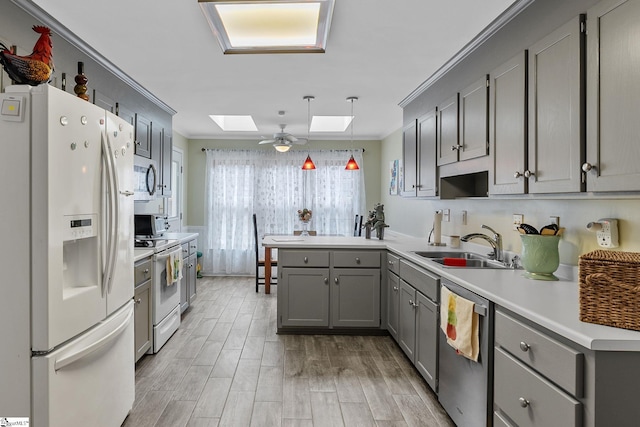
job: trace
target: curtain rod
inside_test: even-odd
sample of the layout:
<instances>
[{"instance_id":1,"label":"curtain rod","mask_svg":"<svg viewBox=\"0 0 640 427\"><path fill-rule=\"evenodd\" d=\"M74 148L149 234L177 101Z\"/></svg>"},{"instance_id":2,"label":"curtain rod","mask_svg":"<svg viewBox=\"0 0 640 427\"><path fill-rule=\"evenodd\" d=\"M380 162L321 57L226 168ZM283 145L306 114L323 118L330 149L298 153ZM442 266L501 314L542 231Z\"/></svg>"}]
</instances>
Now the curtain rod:
<instances>
[{"instance_id":1,"label":"curtain rod","mask_svg":"<svg viewBox=\"0 0 640 427\"><path fill-rule=\"evenodd\" d=\"M204 152L209 149L207 148L202 147L201 150L203 152ZM363 148L360 149L364 152L367 151ZM345 149L343 150L345 151L349 151L351 150Z\"/></svg>"}]
</instances>

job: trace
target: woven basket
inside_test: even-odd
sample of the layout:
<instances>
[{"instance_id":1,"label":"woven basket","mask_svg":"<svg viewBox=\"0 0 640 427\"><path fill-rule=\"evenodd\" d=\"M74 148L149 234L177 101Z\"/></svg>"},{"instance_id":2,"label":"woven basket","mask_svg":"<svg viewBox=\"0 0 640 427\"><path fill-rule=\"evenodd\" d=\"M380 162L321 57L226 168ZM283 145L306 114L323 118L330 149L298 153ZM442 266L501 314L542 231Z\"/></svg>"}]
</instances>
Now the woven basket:
<instances>
[{"instance_id":1,"label":"woven basket","mask_svg":"<svg viewBox=\"0 0 640 427\"><path fill-rule=\"evenodd\" d=\"M580 321L634 330L640 330L640 253L597 250L580 256L579 263L579 283Z\"/></svg>"}]
</instances>

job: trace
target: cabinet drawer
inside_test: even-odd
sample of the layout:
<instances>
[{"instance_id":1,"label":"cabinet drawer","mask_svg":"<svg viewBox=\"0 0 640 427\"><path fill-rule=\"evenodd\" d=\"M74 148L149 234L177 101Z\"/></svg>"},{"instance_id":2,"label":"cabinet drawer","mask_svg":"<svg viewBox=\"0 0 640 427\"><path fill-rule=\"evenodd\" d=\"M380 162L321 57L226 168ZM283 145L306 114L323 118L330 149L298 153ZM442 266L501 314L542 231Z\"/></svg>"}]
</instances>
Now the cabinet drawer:
<instances>
[{"instance_id":1,"label":"cabinet drawer","mask_svg":"<svg viewBox=\"0 0 640 427\"><path fill-rule=\"evenodd\" d=\"M152 258L141 260L136 263L134 267L134 281L135 287L143 283L147 280L151 278L152 274Z\"/></svg>"},{"instance_id":2,"label":"cabinet drawer","mask_svg":"<svg viewBox=\"0 0 640 427\"><path fill-rule=\"evenodd\" d=\"M533 368L570 393L578 397L582 397L583 381L583 354L567 346L502 312L497 309L495 323L495 342L526 364Z\"/></svg>"},{"instance_id":3,"label":"cabinet drawer","mask_svg":"<svg viewBox=\"0 0 640 427\"><path fill-rule=\"evenodd\" d=\"M290 267L329 267L329 251L299 250L279 250L278 259L279 266Z\"/></svg>"},{"instance_id":4,"label":"cabinet drawer","mask_svg":"<svg viewBox=\"0 0 640 427\"><path fill-rule=\"evenodd\" d=\"M333 266L340 268L355 268L359 267L364 268L380 268L380 251L333 251Z\"/></svg>"},{"instance_id":5,"label":"cabinet drawer","mask_svg":"<svg viewBox=\"0 0 640 427\"><path fill-rule=\"evenodd\" d=\"M189 244L188 242L186 243L182 243L181 246L183 259L188 258L189 254Z\"/></svg>"},{"instance_id":6,"label":"cabinet drawer","mask_svg":"<svg viewBox=\"0 0 640 427\"><path fill-rule=\"evenodd\" d=\"M582 425L582 404L568 395L528 367L499 348L495 348L494 387L494 404L499 408L520 427L537 427L560 426L566 427Z\"/></svg>"},{"instance_id":7,"label":"cabinet drawer","mask_svg":"<svg viewBox=\"0 0 640 427\"><path fill-rule=\"evenodd\" d=\"M493 412L493 427L513 427L502 415L497 412Z\"/></svg>"},{"instance_id":8,"label":"cabinet drawer","mask_svg":"<svg viewBox=\"0 0 640 427\"><path fill-rule=\"evenodd\" d=\"M439 298L438 292L440 279L436 276L401 259L399 262L400 277L419 291L432 300L438 302Z\"/></svg>"},{"instance_id":9,"label":"cabinet drawer","mask_svg":"<svg viewBox=\"0 0 640 427\"><path fill-rule=\"evenodd\" d=\"M397 256L389 252L387 252L387 260L388 270L393 272L398 275L400 270L399 266L400 258Z\"/></svg>"}]
</instances>

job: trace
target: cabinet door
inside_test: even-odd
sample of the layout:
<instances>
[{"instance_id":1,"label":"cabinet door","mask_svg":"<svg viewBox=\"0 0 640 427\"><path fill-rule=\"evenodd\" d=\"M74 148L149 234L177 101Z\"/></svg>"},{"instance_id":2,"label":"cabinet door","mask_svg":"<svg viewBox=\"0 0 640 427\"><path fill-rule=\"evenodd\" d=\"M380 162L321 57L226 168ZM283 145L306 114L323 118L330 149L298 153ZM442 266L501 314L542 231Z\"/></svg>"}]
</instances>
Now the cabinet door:
<instances>
[{"instance_id":1,"label":"cabinet door","mask_svg":"<svg viewBox=\"0 0 640 427\"><path fill-rule=\"evenodd\" d=\"M416 302L415 301L416 292L414 288L402 280L400 280L400 286L399 307L398 314L399 318L398 323L398 344L412 362L415 360L415 309Z\"/></svg>"},{"instance_id":2,"label":"cabinet door","mask_svg":"<svg viewBox=\"0 0 640 427\"><path fill-rule=\"evenodd\" d=\"M438 117L437 148L437 162L438 166L453 163L458 160L458 152L460 147L459 143L458 124L458 94L440 104L437 110Z\"/></svg>"},{"instance_id":3,"label":"cabinet door","mask_svg":"<svg viewBox=\"0 0 640 427\"><path fill-rule=\"evenodd\" d=\"M135 304L134 323L135 361L137 361L148 351L152 344L152 319L151 321L152 310L151 285L152 281L148 280L147 282L135 288L135 293L134 298Z\"/></svg>"},{"instance_id":4,"label":"cabinet door","mask_svg":"<svg viewBox=\"0 0 640 427\"><path fill-rule=\"evenodd\" d=\"M640 38L640 2L636 0L606 0L598 3L588 11L587 82L587 151L586 162L593 167L586 175L588 191L640 191L640 94L640 81L638 77L640 46L637 42Z\"/></svg>"},{"instance_id":5,"label":"cabinet door","mask_svg":"<svg viewBox=\"0 0 640 427\"><path fill-rule=\"evenodd\" d=\"M114 100L99 91L94 89L93 92L93 103L98 106L112 113L115 113L115 106L116 104Z\"/></svg>"},{"instance_id":6,"label":"cabinet door","mask_svg":"<svg viewBox=\"0 0 640 427\"><path fill-rule=\"evenodd\" d=\"M584 124L582 119L583 91L582 65L583 61L584 37L583 32L584 14L573 19L529 48L529 93L528 124L529 128L528 149L528 169L530 173L528 180L528 193L577 192L583 190L581 165L584 159Z\"/></svg>"},{"instance_id":7,"label":"cabinet door","mask_svg":"<svg viewBox=\"0 0 640 427\"><path fill-rule=\"evenodd\" d=\"M188 257L187 281L187 285L189 305L193 304L193 303L197 296L197 255L198 254L194 253Z\"/></svg>"},{"instance_id":8,"label":"cabinet door","mask_svg":"<svg viewBox=\"0 0 640 427\"><path fill-rule=\"evenodd\" d=\"M438 194L437 181L436 150L437 126L437 113L435 109L418 119L418 140L417 145L418 149L417 182L417 196L424 197L436 196Z\"/></svg>"},{"instance_id":9,"label":"cabinet door","mask_svg":"<svg viewBox=\"0 0 640 427\"><path fill-rule=\"evenodd\" d=\"M526 167L526 134L525 130L526 112L526 92L525 88L527 63L527 52L524 51L491 72L490 77L490 147L492 164L489 169L489 190L491 194L520 194L526 191L524 175Z\"/></svg>"},{"instance_id":10,"label":"cabinet door","mask_svg":"<svg viewBox=\"0 0 640 427\"><path fill-rule=\"evenodd\" d=\"M466 160L488 155L488 97L489 77L486 75L466 88L460 94L460 112L459 135L460 139L459 160Z\"/></svg>"},{"instance_id":11,"label":"cabinet door","mask_svg":"<svg viewBox=\"0 0 640 427\"><path fill-rule=\"evenodd\" d=\"M152 122L139 114L135 114L135 154L147 158L151 158L152 150Z\"/></svg>"},{"instance_id":12,"label":"cabinet door","mask_svg":"<svg viewBox=\"0 0 640 427\"><path fill-rule=\"evenodd\" d=\"M329 268L281 268L278 295L279 325L284 326L304 326L329 327Z\"/></svg>"},{"instance_id":13,"label":"cabinet door","mask_svg":"<svg viewBox=\"0 0 640 427\"><path fill-rule=\"evenodd\" d=\"M336 327L380 327L380 269L364 268L341 269L335 268L332 270L331 309L331 326Z\"/></svg>"},{"instance_id":14,"label":"cabinet door","mask_svg":"<svg viewBox=\"0 0 640 427\"><path fill-rule=\"evenodd\" d=\"M189 302L188 295L189 297L188 284L188 273L189 275L187 259L183 258L183 264L182 273L183 277L180 281L180 300L181 314L189 307Z\"/></svg>"},{"instance_id":15,"label":"cabinet door","mask_svg":"<svg viewBox=\"0 0 640 427\"><path fill-rule=\"evenodd\" d=\"M399 278L396 274L388 273L387 294L387 329L393 338L398 342L399 312L399 305L400 289Z\"/></svg>"},{"instance_id":16,"label":"cabinet door","mask_svg":"<svg viewBox=\"0 0 640 427\"><path fill-rule=\"evenodd\" d=\"M402 197L416 197L417 163L417 123L415 120L403 129L403 143L402 170L401 175L402 181L400 189Z\"/></svg>"},{"instance_id":17,"label":"cabinet door","mask_svg":"<svg viewBox=\"0 0 640 427\"><path fill-rule=\"evenodd\" d=\"M422 294L418 292L416 294L416 332L415 355L415 366L433 390L437 392L437 370L438 338L438 308L437 304L430 300Z\"/></svg>"},{"instance_id":18,"label":"cabinet door","mask_svg":"<svg viewBox=\"0 0 640 427\"><path fill-rule=\"evenodd\" d=\"M162 196L166 197L170 197L172 193L172 138L171 131L165 128L161 133L161 162L159 163L161 172L160 175L160 181L162 186L161 191Z\"/></svg>"}]
</instances>

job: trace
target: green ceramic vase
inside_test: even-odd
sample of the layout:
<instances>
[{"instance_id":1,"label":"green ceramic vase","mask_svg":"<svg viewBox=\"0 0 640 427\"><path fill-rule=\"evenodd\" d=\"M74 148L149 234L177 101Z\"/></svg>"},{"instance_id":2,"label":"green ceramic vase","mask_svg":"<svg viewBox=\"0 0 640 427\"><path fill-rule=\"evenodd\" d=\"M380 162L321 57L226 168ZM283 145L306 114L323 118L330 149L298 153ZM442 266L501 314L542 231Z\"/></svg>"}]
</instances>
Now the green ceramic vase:
<instances>
[{"instance_id":1,"label":"green ceramic vase","mask_svg":"<svg viewBox=\"0 0 640 427\"><path fill-rule=\"evenodd\" d=\"M521 259L523 267L526 270L525 277L538 280L559 280L553 274L557 269L559 265L559 252L558 248L560 239L560 236L554 235L545 235L526 234L520 235L522 242L522 250Z\"/></svg>"}]
</instances>

